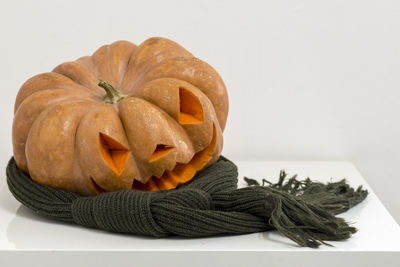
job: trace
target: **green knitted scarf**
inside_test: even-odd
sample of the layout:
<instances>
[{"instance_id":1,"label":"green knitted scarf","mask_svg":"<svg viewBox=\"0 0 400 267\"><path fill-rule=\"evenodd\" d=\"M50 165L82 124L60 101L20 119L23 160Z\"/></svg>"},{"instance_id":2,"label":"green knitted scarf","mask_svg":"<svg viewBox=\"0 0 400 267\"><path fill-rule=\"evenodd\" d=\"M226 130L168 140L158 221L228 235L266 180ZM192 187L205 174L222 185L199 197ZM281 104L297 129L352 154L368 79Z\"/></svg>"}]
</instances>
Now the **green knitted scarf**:
<instances>
[{"instance_id":1,"label":"green knitted scarf","mask_svg":"<svg viewBox=\"0 0 400 267\"><path fill-rule=\"evenodd\" d=\"M237 167L229 160L221 156L218 162L197 174L192 181L173 190L153 192L126 190L106 193L92 197L85 197L63 190L37 184L17 167L12 157L7 166L7 180L10 191L21 203L38 213L58 220L70 222L89 227L115 232L160 237L175 235L187 237L201 237L225 234L245 234L275 229L301 246L317 247L327 241L348 239L357 229L334 215L345 211L364 200L369 192L360 187L356 190L352 188L343 180L337 182L324 184L307 179L299 182L295 177L287 179L285 171L281 171L278 183L274 184L264 180L262 186L255 179L245 178L248 187L237 189Z\"/></svg>"}]
</instances>

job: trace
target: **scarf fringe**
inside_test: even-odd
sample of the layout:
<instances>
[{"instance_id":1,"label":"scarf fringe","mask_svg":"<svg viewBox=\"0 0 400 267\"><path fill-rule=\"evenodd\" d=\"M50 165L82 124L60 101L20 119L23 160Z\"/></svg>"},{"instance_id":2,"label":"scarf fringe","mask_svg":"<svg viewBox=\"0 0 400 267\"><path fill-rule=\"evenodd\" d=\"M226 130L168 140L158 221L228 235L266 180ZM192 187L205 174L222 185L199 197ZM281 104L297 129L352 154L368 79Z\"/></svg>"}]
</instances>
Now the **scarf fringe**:
<instances>
[{"instance_id":1,"label":"scarf fringe","mask_svg":"<svg viewBox=\"0 0 400 267\"><path fill-rule=\"evenodd\" d=\"M346 211L364 200L368 196L368 191L359 186L356 190L348 185L344 179L337 182L330 182L326 184L312 181L308 178L304 180L298 180L296 175L288 179L286 172L281 170L278 183L272 183L264 178L261 185L254 179L246 177L244 178L250 188L262 188L269 197L268 200L273 202L274 207L271 213L266 214L269 223L281 233L302 246L317 247L322 244L329 245L324 241L334 241L343 240L348 238L358 230L354 227L350 226L344 219L336 217L335 215Z\"/></svg>"}]
</instances>

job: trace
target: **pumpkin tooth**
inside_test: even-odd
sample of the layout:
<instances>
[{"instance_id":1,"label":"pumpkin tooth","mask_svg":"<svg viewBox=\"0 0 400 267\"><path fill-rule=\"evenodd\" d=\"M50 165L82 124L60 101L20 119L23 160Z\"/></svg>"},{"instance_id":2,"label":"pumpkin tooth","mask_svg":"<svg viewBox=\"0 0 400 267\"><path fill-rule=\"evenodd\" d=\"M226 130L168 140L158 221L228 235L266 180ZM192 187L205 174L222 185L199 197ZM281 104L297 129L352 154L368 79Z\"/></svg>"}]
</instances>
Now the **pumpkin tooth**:
<instances>
[{"instance_id":1,"label":"pumpkin tooth","mask_svg":"<svg viewBox=\"0 0 400 267\"><path fill-rule=\"evenodd\" d=\"M154 181L161 190L166 190L166 186L164 182L165 180L164 173L163 176L159 177L161 178L156 178L152 177L151 179L154 179Z\"/></svg>"},{"instance_id":2,"label":"pumpkin tooth","mask_svg":"<svg viewBox=\"0 0 400 267\"><path fill-rule=\"evenodd\" d=\"M178 120L180 124L197 124L203 122L204 118L202 105L199 100L193 93L186 89L180 86L179 91L179 111L180 109Z\"/></svg>"},{"instance_id":3,"label":"pumpkin tooth","mask_svg":"<svg viewBox=\"0 0 400 267\"><path fill-rule=\"evenodd\" d=\"M169 182L174 185L174 189L180 182L177 176L175 175L170 171L166 171L165 174L166 175L165 179L168 179Z\"/></svg>"},{"instance_id":4,"label":"pumpkin tooth","mask_svg":"<svg viewBox=\"0 0 400 267\"><path fill-rule=\"evenodd\" d=\"M167 172L163 172L165 173L159 178L152 178L157 185L161 190L165 190L172 189L176 187L176 183L175 185L168 177Z\"/></svg>"},{"instance_id":5,"label":"pumpkin tooth","mask_svg":"<svg viewBox=\"0 0 400 267\"><path fill-rule=\"evenodd\" d=\"M154 180L153 176L145 185L145 189L143 190L150 191L159 191L160 189L154 181Z\"/></svg>"},{"instance_id":6,"label":"pumpkin tooth","mask_svg":"<svg viewBox=\"0 0 400 267\"><path fill-rule=\"evenodd\" d=\"M181 182L186 182L193 178L197 170L189 163L187 164L180 164L176 166L172 172L177 175L180 179Z\"/></svg>"},{"instance_id":7,"label":"pumpkin tooth","mask_svg":"<svg viewBox=\"0 0 400 267\"><path fill-rule=\"evenodd\" d=\"M179 184L183 183L183 179L176 173L173 171L168 171L168 176L171 180L176 181L177 184Z\"/></svg>"}]
</instances>

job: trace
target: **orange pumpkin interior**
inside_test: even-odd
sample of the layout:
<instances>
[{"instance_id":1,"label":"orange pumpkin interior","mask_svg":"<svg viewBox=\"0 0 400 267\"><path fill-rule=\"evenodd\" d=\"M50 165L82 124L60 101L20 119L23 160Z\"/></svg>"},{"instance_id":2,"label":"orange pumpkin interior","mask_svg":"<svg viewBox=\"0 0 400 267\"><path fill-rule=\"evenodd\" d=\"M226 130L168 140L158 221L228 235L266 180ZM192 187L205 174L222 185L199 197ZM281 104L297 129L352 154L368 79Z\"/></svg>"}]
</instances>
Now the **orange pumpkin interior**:
<instances>
[{"instance_id":1,"label":"orange pumpkin interior","mask_svg":"<svg viewBox=\"0 0 400 267\"><path fill-rule=\"evenodd\" d=\"M210 143L206 148L199 152L194 155L194 156L188 164L178 163L172 171L166 170L160 178L153 176L149 181L145 183L141 183L140 181L134 180L132 187L135 190L154 191L174 189L180 184L186 183L192 179L198 171L204 168L211 158L215 148L216 140L216 130L214 125L213 130L213 135L212 139Z\"/></svg>"},{"instance_id":2,"label":"orange pumpkin interior","mask_svg":"<svg viewBox=\"0 0 400 267\"><path fill-rule=\"evenodd\" d=\"M155 151L154 151L149 160L149 163L153 162L164 156L173 150L175 148L172 146L170 146L162 144L158 144L156 147Z\"/></svg>"},{"instance_id":3,"label":"orange pumpkin interior","mask_svg":"<svg viewBox=\"0 0 400 267\"><path fill-rule=\"evenodd\" d=\"M100 145L99 145L102 156L105 161L114 172L119 175L125 169L126 163L128 159L129 154L129 150L127 148L111 137L103 133L99 133L99 141Z\"/></svg>"},{"instance_id":4,"label":"orange pumpkin interior","mask_svg":"<svg viewBox=\"0 0 400 267\"><path fill-rule=\"evenodd\" d=\"M179 108L180 112L179 115L178 120L180 124L195 124L203 122L203 111L201 103L195 95L187 89L180 87L179 90Z\"/></svg>"}]
</instances>

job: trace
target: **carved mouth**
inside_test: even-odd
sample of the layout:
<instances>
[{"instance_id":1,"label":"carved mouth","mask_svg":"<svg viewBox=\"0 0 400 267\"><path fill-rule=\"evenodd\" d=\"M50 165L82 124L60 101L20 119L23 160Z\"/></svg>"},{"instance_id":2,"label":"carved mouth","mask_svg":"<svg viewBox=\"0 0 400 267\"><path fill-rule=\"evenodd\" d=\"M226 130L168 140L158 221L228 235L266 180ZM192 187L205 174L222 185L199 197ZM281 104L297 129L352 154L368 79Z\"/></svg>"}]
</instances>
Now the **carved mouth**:
<instances>
[{"instance_id":1,"label":"carved mouth","mask_svg":"<svg viewBox=\"0 0 400 267\"><path fill-rule=\"evenodd\" d=\"M188 163L177 163L173 170L165 170L163 174L159 178L154 176L149 179L145 184L137 180L133 180L132 189L135 190L154 191L174 189L179 185L190 181L195 175L199 171L204 168L211 159L216 145L216 129L214 124L213 129L213 135L210 144L204 149L196 153ZM118 175L122 173L126 166L129 150L111 137L103 133L99 134L100 147L103 158L114 172ZM176 147L160 144L158 144L149 161L149 162L153 162L171 152ZM97 184L93 177L90 177L93 186L98 194L104 193L110 191Z\"/></svg>"},{"instance_id":2,"label":"carved mouth","mask_svg":"<svg viewBox=\"0 0 400 267\"><path fill-rule=\"evenodd\" d=\"M191 180L199 170L203 169L210 160L214 151L216 143L216 130L214 125L213 130L213 136L211 141L209 145L204 149L195 154L189 163L184 164L182 163L178 163L173 170L170 171L166 170L160 178L154 176L149 179L145 184L135 179L132 185L132 189L135 190L153 191L166 190L172 189Z\"/></svg>"}]
</instances>

